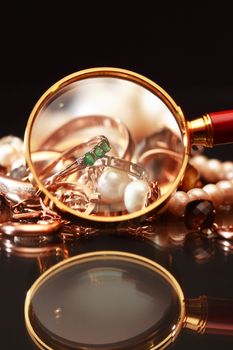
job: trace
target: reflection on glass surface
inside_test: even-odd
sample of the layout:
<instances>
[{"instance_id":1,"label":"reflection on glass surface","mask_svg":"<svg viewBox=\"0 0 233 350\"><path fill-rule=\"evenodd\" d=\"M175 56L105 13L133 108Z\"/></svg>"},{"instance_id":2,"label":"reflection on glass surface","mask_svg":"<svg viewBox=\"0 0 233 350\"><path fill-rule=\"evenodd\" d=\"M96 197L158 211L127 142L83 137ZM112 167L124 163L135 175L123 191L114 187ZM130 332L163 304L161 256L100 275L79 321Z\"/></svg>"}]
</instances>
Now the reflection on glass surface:
<instances>
[{"instance_id":1,"label":"reflection on glass surface","mask_svg":"<svg viewBox=\"0 0 233 350\"><path fill-rule=\"evenodd\" d=\"M102 259L74 265L50 277L36 292L33 297L30 310L31 323L39 336L49 344L82 344L88 346L100 345L107 348L112 344L119 350L123 345L131 347L152 338L164 336L164 331L169 334L172 328L178 321L180 310L178 297L170 284L158 273L136 263L111 259Z\"/></svg>"}]
</instances>

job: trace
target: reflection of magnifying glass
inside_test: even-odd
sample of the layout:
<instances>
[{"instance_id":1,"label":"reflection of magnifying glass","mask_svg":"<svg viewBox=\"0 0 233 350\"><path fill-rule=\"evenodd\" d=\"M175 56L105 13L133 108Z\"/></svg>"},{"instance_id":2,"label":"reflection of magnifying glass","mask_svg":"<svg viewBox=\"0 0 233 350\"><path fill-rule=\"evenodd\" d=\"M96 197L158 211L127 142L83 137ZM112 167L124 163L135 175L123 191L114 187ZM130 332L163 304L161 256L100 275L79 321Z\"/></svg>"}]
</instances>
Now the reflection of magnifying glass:
<instances>
[{"instance_id":1,"label":"reflection of magnifying glass","mask_svg":"<svg viewBox=\"0 0 233 350\"><path fill-rule=\"evenodd\" d=\"M178 283L170 273L155 262L140 256L123 252L105 251L97 252L76 256L56 265L43 274L34 284L27 294L25 305L25 316L27 328L34 342L42 349L149 349L163 349L175 340L183 327L202 333L206 331L221 333L233 333L233 302L218 300L212 301L203 296L197 299L184 301L184 295Z\"/></svg>"},{"instance_id":2,"label":"reflection of magnifying glass","mask_svg":"<svg viewBox=\"0 0 233 350\"><path fill-rule=\"evenodd\" d=\"M197 144L210 147L218 143L232 142L233 111L228 111L209 114L190 122L186 122L181 110L166 92L153 82L142 76L132 72L121 69L107 68L97 68L78 72L63 79L54 85L42 96L33 109L27 126L25 139L26 145L26 157L31 172L38 186L46 196L60 209L82 218L98 222L113 222L133 219L143 215L150 216L152 210L158 210L166 201L179 185L183 177L188 161L191 144ZM53 147L49 151L62 153L83 142L84 138L92 138L98 130L98 135L105 135L118 151L118 158L124 157L125 151L134 149L128 145L130 138L125 139L126 131L124 124L128 129L141 150L152 151L158 147L178 155L173 163L165 156L166 152L158 157L154 156L156 173L155 174L160 186L161 196L151 204L133 212L116 215L101 215L97 212L92 215L77 211L62 202L57 195L46 189L46 181L39 175L33 160L33 152L39 152L48 151L48 147ZM92 160L95 150L101 156L103 150L98 143L90 157L90 152L84 151L89 157L88 161ZM137 162L141 155L136 152L132 156L131 161ZM119 167L127 173L126 165L120 163ZM100 116L99 122L94 123L96 116ZM109 117L115 122L108 122ZM82 121L80 127L78 120ZM148 145L145 150L144 144ZM133 164L129 164L129 169ZM165 171L166 176L162 176ZM122 181L126 181L124 176Z\"/></svg>"}]
</instances>

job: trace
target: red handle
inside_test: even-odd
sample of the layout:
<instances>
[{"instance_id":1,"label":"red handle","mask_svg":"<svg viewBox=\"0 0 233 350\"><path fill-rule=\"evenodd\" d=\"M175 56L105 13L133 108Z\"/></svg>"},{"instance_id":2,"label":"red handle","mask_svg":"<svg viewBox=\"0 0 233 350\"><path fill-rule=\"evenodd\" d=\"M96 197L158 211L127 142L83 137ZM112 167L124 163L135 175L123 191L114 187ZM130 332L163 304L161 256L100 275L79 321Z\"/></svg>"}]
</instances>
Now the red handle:
<instances>
[{"instance_id":1,"label":"red handle","mask_svg":"<svg viewBox=\"0 0 233 350\"><path fill-rule=\"evenodd\" d=\"M205 297L207 296L203 295L197 298L187 299L185 302L186 312L186 316L184 322L184 327L191 330L202 334L205 333L209 333L223 335L233 335L233 299L224 299Z\"/></svg>"},{"instance_id":2,"label":"red handle","mask_svg":"<svg viewBox=\"0 0 233 350\"><path fill-rule=\"evenodd\" d=\"M205 332L207 333L227 335L233 335L233 300L220 299L210 298L208 296L207 300L208 306L208 312L207 319L206 328Z\"/></svg>"},{"instance_id":3,"label":"red handle","mask_svg":"<svg viewBox=\"0 0 233 350\"><path fill-rule=\"evenodd\" d=\"M233 110L228 110L226 111L222 111L218 112L208 113L211 119L213 130L213 143L216 144L232 143L233 141Z\"/></svg>"}]
</instances>

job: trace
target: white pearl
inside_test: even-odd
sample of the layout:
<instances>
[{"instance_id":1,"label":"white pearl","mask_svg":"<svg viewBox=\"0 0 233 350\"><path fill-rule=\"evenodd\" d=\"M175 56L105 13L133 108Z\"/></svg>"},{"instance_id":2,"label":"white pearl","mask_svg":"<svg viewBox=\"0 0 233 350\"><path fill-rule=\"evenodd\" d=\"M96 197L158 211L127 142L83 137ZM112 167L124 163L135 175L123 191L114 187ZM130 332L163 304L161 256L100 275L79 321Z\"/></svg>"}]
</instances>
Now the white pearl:
<instances>
[{"instance_id":1,"label":"white pearl","mask_svg":"<svg viewBox=\"0 0 233 350\"><path fill-rule=\"evenodd\" d=\"M146 197L149 190L149 186L147 182L142 180L135 180L131 182L130 182L125 189L124 197L124 201L126 209L130 213L140 210L145 206Z\"/></svg>"},{"instance_id":2,"label":"white pearl","mask_svg":"<svg viewBox=\"0 0 233 350\"><path fill-rule=\"evenodd\" d=\"M3 166L7 167L16 159L17 155L17 153L12 146L8 144L5 144L0 146L0 164Z\"/></svg>"},{"instance_id":3,"label":"white pearl","mask_svg":"<svg viewBox=\"0 0 233 350\"><path fill-rule=\"evenodd\" d=\"M0 163L1 165L6 167L10 167L13 161L14 161L19 157L23 157L23 142L20 138L12 136L7 136L0 139Z\"/></svg>"},{"instance_id":4,"label":"white pearl","mask_svg":"<svg viewBox=\"0 0 233 350\"><path fill-rule=\"evenodd\" d=\"M101 198L104 202L109 204L116 203L123 201L125 188L131 180L130 179L129 175L125 172L112 168L108 168L108 169L104 171L101 175L98 180L98 190L101 196Z\"/></svg>"},{"instance_id":5,"label":"white pearl","mask_svg":"<svg viewBox=\"0 0 233 350\"><path fill-rule=\"evenodd\" d=\"M9 144L10 145L18 151L21 150L23 150L23 140L18 137L10 135L8 136L2 137L0 140L0 146L5 144Z\"/></svg>"}]
</instances>

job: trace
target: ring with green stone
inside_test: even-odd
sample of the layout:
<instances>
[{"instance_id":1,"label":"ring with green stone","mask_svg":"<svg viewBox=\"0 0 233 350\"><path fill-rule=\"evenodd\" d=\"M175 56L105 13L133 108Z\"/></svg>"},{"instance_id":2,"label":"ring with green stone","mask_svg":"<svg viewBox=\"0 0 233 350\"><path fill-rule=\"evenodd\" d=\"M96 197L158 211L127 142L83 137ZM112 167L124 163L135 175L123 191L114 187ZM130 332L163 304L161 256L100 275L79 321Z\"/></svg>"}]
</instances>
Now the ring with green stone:
<instances>
[{"instance_id":1,"label":"ring with green stone","mask_svg":"<svg viewBox=\"0 0 233 350\"><path fill-rule=\"evenodd\" d=\"M87 152L84 156L84 163L87 167L88 166L94 165L95 161L105 156L105 154L111 150L111 148L107 138L105 138L96 145L91 151Z\"/></svg>"},{"instance_id":2,"label":"ring with green stone","mask_svg":"<svg viewBox=\"0 0 233 350\"><path fill-rule=\"evenodd\" d=\"M74 147L60 154L58 158L54 161L49 164L41 173L45 179L45 185L50 184L55 182L53 181L60 181L72 174L86 167L94 165L97 160L103 158L111 149L110 143L107 138L103 135L99 135L85 142L81 143ZM60 160L67 160L77 152L82 151L80 150L90 148L90 150L83 155L77 158L64 168L51 176L47 177L46 174L57 165Z\"/></svg>"}]
</instances>

